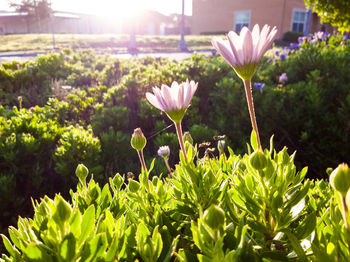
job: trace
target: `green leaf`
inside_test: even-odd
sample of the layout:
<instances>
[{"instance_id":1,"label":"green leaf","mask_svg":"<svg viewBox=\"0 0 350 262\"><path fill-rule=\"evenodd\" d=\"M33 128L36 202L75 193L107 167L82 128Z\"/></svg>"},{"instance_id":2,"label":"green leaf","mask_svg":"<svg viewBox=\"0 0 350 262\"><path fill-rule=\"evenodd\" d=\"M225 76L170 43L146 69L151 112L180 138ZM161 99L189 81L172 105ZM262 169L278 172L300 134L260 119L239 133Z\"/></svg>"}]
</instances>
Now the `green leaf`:
<instances>
[{"instance_id":1,"label":"green leaf","mask_svg":"<svg viewBox=\"0 0 350 262\"><path fill-rule=\"evenodd\" d=\"M114 237L111 244L110 245L107 252L105 256L105 260L106 262L110 262L114 261L115 256L116 256L118 245L119 240L115 237Z\"/></svg>"},{"instance_id":2,"label":"green leaf","mask_svg":"<svg viewBox=\"0 0 350 262\"><path fill-rule=\"evenodd\" d=\"M81 230L80 231L82 220L82 219L80 211L77 208L73 213L71 217L69 222L70 224L70 231L73 233L76 238L79 238Z\"/></svg>"},{"instance_id":3,"label":"green leaf","mask_svg":"<svg viewBox=\"0 0 350 262\"><path fill-rule=\"evenodd\" d=\"M161 253L163 248L163 244L161 235L158 231L158 225L157 225L154 230L153 234L152 235L153 252L154 254L156 259L158 259Z\"/></svg>"},{"instance_id":4,"label":"green leaf","mask_svg":"<svg viewBox=\"0 0 350 262\"><path fill-rule=\"evenodd\" d=\"M89 258L96 259L101 257L104 253L107 247L107 241L106 234L104 233L100 233L95 236L90 243L90 246L91 254Z\"/></svg>"},{"instance_id":5,"label":"green leaf","mask_svg":"<svg viewBox=\"0 0 350 262\"><path fill-rule=\"evenodd\" d=\"M59 254L62 259L66 261L72 261L75 256L76 245L76 241L73 234L71 233L69 234L63 238L63 240L60 245L59 250Z\"/></svg>"},{"instance_id":6,"label":"green leaf","mask_svg":"<svg viewBox=\"0 0 350 262\"><path fill-rule=\"evenodd\" d=\"M255 152L258 148L258 141L256 133L254 130L252 130L250 139L251 145Z\"/></svg>"},{"instance_id":7,"label":"green leaf","mask_svg":"<svg viewBox=\"0 0 350 262\"><path fill-rule=\"evenodd\" d=\"M29 243L29 244L26 249L25 253L29 260L39 261L43 261L43 256L42 252L38 246L34 243Z\"/></svg>"},{"instance_id":8,"label":"green leaf","mask_svg":"<svg viewBox=\"0 0 350 262\"><path fill-rule=\"evenodd\" d=\"M11 242L10 241L5 235L1 234L3 241L4 245L6 249L13 258L17 257L16 256L15 252L16 248L12 246Z\"/></svg>"},{"instance_id":9,"label":"green leaf","mask_svg":"<svg viewBox=\"0 0 350 262\"><path fill-rule=\"evenodd\" d=\"M33 262L52 262L52 257L50 256L44 251L40 249L38 244L34 243L29 243L25 251L24 252L28 260L24 260L26 261Z\"/></svg>"},{"instance_id":10,"label":"green leaf","mask_svg":"<svg viewBox=\"0 0 350 262\"><path fill-rule=\"evenodd\" d=\"M287 235L288 239L297 255L299 259L298 261L305 262L309 261L308 260L307 257L298 240L294 234L288 229L283 229L282 232L283 232Z\"/></svg>"},{"instance_id":11,"label":"green leaf","mask_svg":"<svg viewBox=\"0 0 350 262\"><path fill-rule=\"evenodd\" d=\"M70 217L72 210L72 209L69 203L64 200L63 197L59 196L56 196L55 199L56 210L54 211L53 218L57 224L62 224Z\"/></svg>"},{"instance_id":12,"label":"green leaf","mask_svg":"<svg viewBox=\"0 0 350 262\"><path fill-rule=\"evenodd\" d=\"M299 239L304 239L307 237L315 230L316 226L316 216L315 212L310 213L312 214L307 214L305 217L305 218L295 230L295 234L298 238Z\"/></svg>"},{"instance_id":13,"label":"green leaf","mask_svg":"<svg viewBox=\"0 0 350 262\"><path fill-rule=\"evenodd\" d=\"M10 238L13 243L16 247L21 248L21 244L19 240L21 237L20 233L17 230L17 229L12 226L10 226L8 231L9 233Z\"/></svg>"},{"instance_id":14,"label":"green leaf","mask_svg":"<svg viewBox=\"0 0 350 262\"><path fill-rule=\"evenodd\" d=\"M95 209L94 205L91 205L85 212L82 219L81 229L81 233L79 241L79 245L82 245L84 242L88 237L93 230L95 225Z\"/></svg>"},{"instance_id":15,"label":"green leaf","mask_svg":"<svg viewBox=\"0 0 350 262\"><path fill-rule=\"evenodd\" d=\"M128 187L130 192L133 193L137 193L140 189L141 186L140 185L137 181L131 179L130 178Z\"/></svg>"}]
</instances>

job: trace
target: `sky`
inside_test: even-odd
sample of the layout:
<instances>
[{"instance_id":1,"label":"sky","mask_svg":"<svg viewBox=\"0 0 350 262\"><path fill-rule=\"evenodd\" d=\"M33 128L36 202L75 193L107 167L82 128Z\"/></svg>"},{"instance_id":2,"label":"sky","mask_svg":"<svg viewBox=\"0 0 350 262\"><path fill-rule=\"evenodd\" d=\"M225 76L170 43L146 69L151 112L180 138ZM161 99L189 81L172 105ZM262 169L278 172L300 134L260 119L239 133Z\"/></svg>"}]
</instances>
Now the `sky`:
<instances>
[{"instance_id":1,"label":"sky","mask_svg":"<svg viewBox=\"0 0 350 262\"><path fill-rule=\"evenodd\" d=\"M182 0L51 0L54 11L55 10L71 12L84 13L113 17L118 16L127 16L131 14L136 10L136 8L153 10L158 11L166 15L173 13L181 13ZM185 15L192 15L192 0L185 0ZM8 3L8 0L0 0L0 10L10 10Z\"/></svg>"}]
</instances>

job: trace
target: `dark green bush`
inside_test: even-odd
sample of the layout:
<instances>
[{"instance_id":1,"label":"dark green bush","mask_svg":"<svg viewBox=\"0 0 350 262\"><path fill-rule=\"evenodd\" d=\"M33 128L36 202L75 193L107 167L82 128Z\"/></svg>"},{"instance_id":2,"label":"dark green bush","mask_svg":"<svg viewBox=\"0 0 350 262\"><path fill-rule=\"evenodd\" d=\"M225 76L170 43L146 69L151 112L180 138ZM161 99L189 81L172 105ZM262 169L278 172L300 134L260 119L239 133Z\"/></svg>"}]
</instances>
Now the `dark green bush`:
<instances>
[{"instance_id":1,"label":"dark green bush","mask_svg":"<svg viewBox=\"0 0 350 262\"><path fill-rule=\"evenodd\" d=\"M101 176L103 170L100 165L100 144L98 139L93 137L92 133L79 128L61 126L58 119L65 118L64 108L66 104L51 100L50 105L56 108L48 106L42 108L36 107L29 110L25 109L19 110L15 107L8 110L1 106L0 112L0 194L4 196L0 200L3 211L0 215L0 230L4 230L15 219L15 215L27 215L31 213L30 198L39 198L46 194L51 196L57 191L67 196L70 187L75 184L73 171L78 163L83 162L92 168L98 181L102 181Z\"/></svg>"},{"instance_id":2,"label":"dark green bush","mask_svg":"<svg viewBox=\"0 0 350 262\"><path fill-rule=\"evenodd\" d=\"M297 43L298 42L298 38L304 35L303 34L302 32L301 32L289 31L285 33L284 34L282 38L283 41L289 42L293 42Z\"/></svg>"}]
</instances>

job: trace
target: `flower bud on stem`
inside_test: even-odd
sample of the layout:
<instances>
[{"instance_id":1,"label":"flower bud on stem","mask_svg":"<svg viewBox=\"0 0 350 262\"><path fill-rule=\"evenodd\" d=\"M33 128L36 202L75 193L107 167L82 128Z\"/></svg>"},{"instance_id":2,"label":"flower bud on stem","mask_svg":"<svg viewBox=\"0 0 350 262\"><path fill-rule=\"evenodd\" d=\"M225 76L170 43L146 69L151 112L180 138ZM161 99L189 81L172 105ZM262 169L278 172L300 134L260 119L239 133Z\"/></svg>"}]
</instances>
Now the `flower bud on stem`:
<instances>
[{"instance_id":1,"label":"flower bud on stem","mask_svg":"<svg viewBox=\"0 0 350 262\"><path fill-rule=\"evenodd\" d=\"M261 149L262 149L260 141L260 138L257 124L256 119L254 108L253 98L252 96L251 81L249 80L244 80L244 84L247 102L251 121L253 130L254 130L257 136L258 148Z\"/></svg>"}]
</instances>

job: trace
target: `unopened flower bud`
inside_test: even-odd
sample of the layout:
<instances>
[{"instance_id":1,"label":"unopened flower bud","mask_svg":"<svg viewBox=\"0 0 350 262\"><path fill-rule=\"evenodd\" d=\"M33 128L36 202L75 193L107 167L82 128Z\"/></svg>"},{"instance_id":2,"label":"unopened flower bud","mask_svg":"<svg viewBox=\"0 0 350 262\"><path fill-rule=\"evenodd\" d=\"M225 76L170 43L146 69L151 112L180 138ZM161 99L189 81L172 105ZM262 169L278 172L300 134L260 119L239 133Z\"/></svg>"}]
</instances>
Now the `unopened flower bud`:
<instances>
[{"instance_id":1,"label":"unopened flower bud","mask_svg":"<svg viewBox=\"0 0 350 262\"><path fill-rule=\"evenodd\" d=\"M161 157L165 159L169 159L168 158L170 154L170 150L169 146L161 146L158 150L158 155Z\"/></svg>"},{"instance_id":2,"label":"unopened flower bud","mask_svg":"<svg viewBox=\"0 0 350 262\"><path fill-rule=\"evenodd\" d=\"M219 207L215 205L211 205L204 213L203 218L204 223L205 223L210 227L214 229L216 229L223 225L225 221L225 212Z\"/></svg>"},{"instance_id":3,"label":"unopened flower bud","mask_svg":"<svg viewBox=\"0 0 350 262\"><path fill-rule=\"evenodd\" d=\"M257 170L261 170L265 168L267 163L267 162L266 158L264 154L261 150L257 150L250 156L249 160L252 167Z\"/></svg>"},{"instance_id":4,"label":"unopened flower bud","mask_svg":"<svg viewBox=\"0 0 350 262\"><path fill-rule=\"evenodd\" d=\"M350 187L350 169L347 164L343 163L342 163L332 172L329 179L330 181L331 186L336 190L341 193L342 196L345 197Z\"/></svg>"},{"instance_id":5,"label":"unopened flower bud","mask_svg":"<svg viewBox=\"0 0 350 262\"><path fill-rule=\"evenodd\" d=\"M220 154L224 153L225 145L225 140L219 140L217 146L218 150L220 153Z\"/></svg>"},{"instance_id":6,"label":"unopened flower bud","mask_svg":"<svg viewBox=\"0 0 350 262\"><path fill-rule=\"evenodd\" d=\"M81 183L85 183L85 180L88 175L88 168L82 164L79 164L77 168L76 169L76 175L79 179Z\"/></svg>"},{"instance_id":7,"label":"unopened flower bud","mask_svg":"<svg viewBox=\"0 0 350 262\"><path fill-rule=\"evenodd\" d=\"M190 143L192 146L193 144L193 139L188 131L184 132L183 138L185 144L186 142L186 141Z\"/></svg>"},{"instance_id":8,"label":"unopened flower bud","mask_svg":"<svg viewBox=\"0 0 350 262\"><path fill-rule=\"evenodd\" d=\"M131 139L131 146L137 151L142 151L145 146L147 141L145 137L142 132L141 128L136 128L134 131L134 132Z\"/></svg>"}]
</instances>

